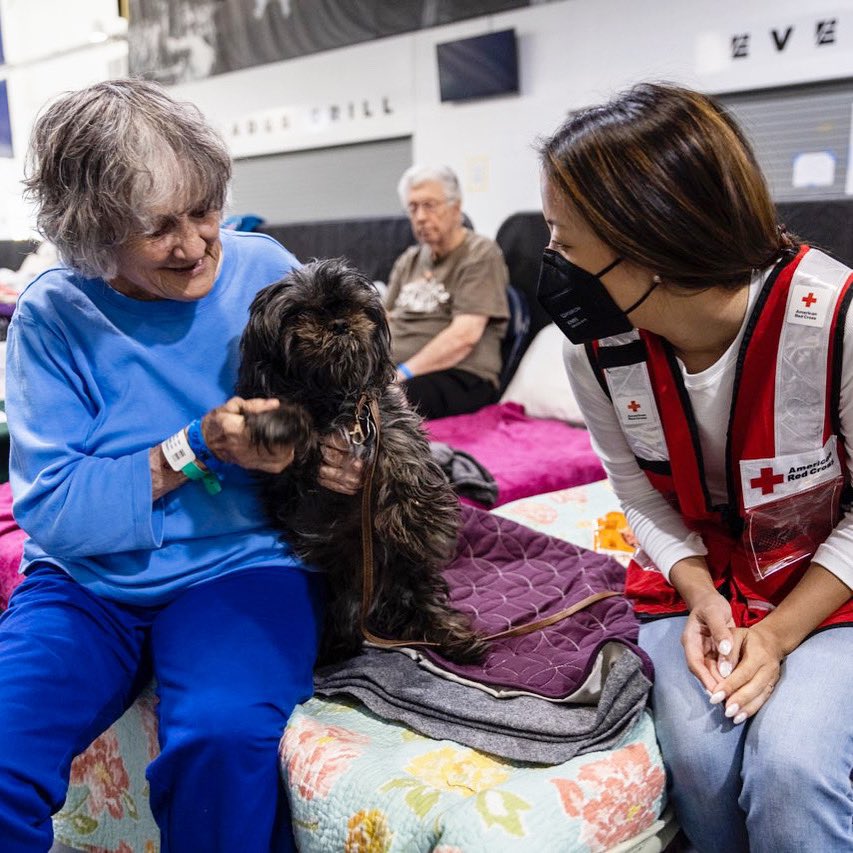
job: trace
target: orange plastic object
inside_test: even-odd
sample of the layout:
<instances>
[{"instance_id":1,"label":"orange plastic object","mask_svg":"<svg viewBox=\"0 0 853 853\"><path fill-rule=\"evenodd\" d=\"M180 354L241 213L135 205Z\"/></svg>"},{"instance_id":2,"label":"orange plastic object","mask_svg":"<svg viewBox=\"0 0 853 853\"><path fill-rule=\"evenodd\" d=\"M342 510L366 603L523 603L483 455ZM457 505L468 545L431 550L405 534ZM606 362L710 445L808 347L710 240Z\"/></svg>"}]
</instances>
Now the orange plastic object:
<instances>
[{"instance_id":1,"label":"orange plastic object","mask_svg":"<svg viewBox=\"0 0 853 853\"><path fill-rule=\"evenodd\" d=\"M621 551L631 553L636 549L636 540L628 525L625 515L621 512L613 511L598 519L593 539L595 551Z\"/></svg>"}]
</instances>

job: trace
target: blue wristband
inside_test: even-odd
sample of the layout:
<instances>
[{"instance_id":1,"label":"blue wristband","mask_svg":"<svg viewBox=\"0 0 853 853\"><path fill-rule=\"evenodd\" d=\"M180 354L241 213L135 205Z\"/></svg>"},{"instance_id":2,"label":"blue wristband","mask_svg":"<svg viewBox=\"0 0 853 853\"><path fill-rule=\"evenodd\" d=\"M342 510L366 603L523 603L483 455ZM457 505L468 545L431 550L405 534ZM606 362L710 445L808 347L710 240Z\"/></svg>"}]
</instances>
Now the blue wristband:
<instances>
[{"instance_id":1,"label":"blue wristband","mask_svg":"<svg viewBox=\"0 0 853 853\"><path fill-rule=\"evenodd\" d=\"M396 365L396 369L401 373L402 373L406 380L410 380L414 378L414 374L413 373L406 363L402 362Z\"/></svg>"},{"instance_id":2,"label":"blue wristband","mask_svg":"<svg viewBox=\"0 0 853 853\"><path fill-rule=\"evenodd\" d=\"M201 427L201 419L199 418L190 423L187 428L187 439L190 447L198 460L210 471L215 475L220 476L227 470L228 464L219 459L213 453L206 444L203 435Z\"/></svg>"}]
</instances>

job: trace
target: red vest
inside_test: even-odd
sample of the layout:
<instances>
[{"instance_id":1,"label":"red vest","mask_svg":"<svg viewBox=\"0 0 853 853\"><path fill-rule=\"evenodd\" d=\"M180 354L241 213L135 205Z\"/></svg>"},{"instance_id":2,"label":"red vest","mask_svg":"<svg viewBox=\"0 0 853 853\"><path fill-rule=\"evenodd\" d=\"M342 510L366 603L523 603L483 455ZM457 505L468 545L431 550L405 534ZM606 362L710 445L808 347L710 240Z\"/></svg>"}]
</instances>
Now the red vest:
<instances>
[{"instance_id":1,"label":"red vest","mask_svg":"<svg viewBox=\"0 0 853 853\"><path fill-rule=\"evenodd\" d=\"M853 272L819 251L804 246L793 259L787 257L768 276L749 318L738 357L727 440L726 465L729 497L725 506L713 506L704 480L701 450L693 414L672 347L654 334L636 331L595 342L587 351L600 383L610 397L628 443L652 485L680 512L688 528L699 534L708 550L707 561L715 585L730 600L737 625L753 625L779 604L801 578L819 544L824 541L840 518L840 503L846 472L838 413L841 348L845 313L853 291ZM652 617L686 612L684 600L640 551L628 568L626 590L638 613ZM853 598L822 624L853 623Z\"/></svg>"}]
</instances>

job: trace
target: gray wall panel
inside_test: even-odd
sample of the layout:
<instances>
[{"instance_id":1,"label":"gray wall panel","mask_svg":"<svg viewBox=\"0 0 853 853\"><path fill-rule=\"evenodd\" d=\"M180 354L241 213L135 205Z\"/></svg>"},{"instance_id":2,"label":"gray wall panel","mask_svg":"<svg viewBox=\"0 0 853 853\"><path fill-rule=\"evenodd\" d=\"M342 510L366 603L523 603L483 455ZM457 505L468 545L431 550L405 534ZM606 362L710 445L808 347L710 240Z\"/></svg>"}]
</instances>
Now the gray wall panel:
<instances>
[{"instance_id":1,"label":"gray wall panel","mask_svg":"<svg viewBox=\"0 0 853 853\"><path fill-rule=\"evenodd\" d=\"M731 110L748 134L770 185L774 200L781 201L844 198L849 156L851 113L853 106L853 80L849 80L722 96L720 100ZM803 152L829 151L836 159L833 184L825 186L793 187L792 182L795 157Z\"/></svg>"},{"instance_id":2,"label":"gray wall panel","mask_svg":"<svg viewBox=\"0 0 853 853\"><path fill-rule=\"evenodd\" d=\"M402 213L396 191L397 182L405 169L412 164L411 137L286 153L235 161L230 212L237 214L256 214L264 217L269 224L383 216L396 216Z\"/></svg>"}]
</instances>

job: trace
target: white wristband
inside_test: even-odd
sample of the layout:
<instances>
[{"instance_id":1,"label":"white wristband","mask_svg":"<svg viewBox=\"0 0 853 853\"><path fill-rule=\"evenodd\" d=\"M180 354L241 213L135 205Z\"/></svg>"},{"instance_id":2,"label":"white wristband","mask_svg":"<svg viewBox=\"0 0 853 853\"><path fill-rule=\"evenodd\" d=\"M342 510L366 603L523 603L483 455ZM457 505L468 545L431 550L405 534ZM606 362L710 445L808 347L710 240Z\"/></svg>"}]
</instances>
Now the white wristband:
<instances>
[{"instance_id":1,"label":"white wristband","mask_svg":"<svg viewBox=\"0 0 853 853\"><path fill-rule=\"evenodd\" d=\"M164 456L172 469L177 472L181 472L186 465L196 460L196 456L189 444L185 427L161 443L161 446Z\"/></svg>"}]
</instances>

